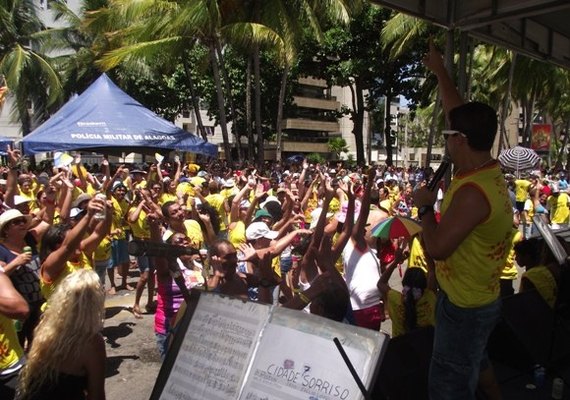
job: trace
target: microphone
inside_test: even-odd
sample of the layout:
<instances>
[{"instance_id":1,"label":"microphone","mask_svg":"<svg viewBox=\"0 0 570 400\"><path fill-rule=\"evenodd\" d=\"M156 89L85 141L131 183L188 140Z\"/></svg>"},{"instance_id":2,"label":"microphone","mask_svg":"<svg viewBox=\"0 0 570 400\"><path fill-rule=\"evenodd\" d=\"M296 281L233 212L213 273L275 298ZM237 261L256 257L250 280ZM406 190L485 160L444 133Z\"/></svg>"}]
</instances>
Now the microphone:
<instances>
[{"instance_id":1,"label":"microphone","mask_svg":"<svg viewBox=\"0 0 570 400\"><path fill-rule=\"evenodd\" d=\"M448 157L444 157L440 165L436 171L433 178L432 179L428 184L427 186L430 191L434 191L438 184L445 174L447 170L450 166L449 158Z\"/></svg>"},{"instance_id":2,"label":"microphone","mask_svg":"<svg viewBox=\"0 0 570 400\"><path fill-rule=\"evenodd\" d=\"M32 248L29 246L25 246L24 248L23 246L22 252L25 253L31 254L32 252Z\"/></svg>"},{"instance_id":3,"label":"microphone","mask_svg":"<svg viewBox=\"0 0 570 400\"><path fill-rule=\"evenodd\" d=\"M176 258L185 255L192 255L199 254L199 250L191 247L186 247L163 243L159 243L145 240L132 240L128 245L128 254L135 256L149 256L169 258Z\"/></svg>"}]
</instances>

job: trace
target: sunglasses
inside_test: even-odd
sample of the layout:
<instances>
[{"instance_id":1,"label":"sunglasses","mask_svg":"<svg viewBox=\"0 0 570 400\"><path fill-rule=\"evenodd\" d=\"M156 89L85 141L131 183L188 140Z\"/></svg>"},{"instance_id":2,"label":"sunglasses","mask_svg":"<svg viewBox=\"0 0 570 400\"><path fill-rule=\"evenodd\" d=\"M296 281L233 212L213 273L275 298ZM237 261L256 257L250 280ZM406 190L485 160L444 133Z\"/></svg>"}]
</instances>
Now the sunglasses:
<instances>
[{"instance_id":1,"label":"sunglasses","mask_svg":"<svg viewBox=\"0 0 570 400\"><path fill-rule=\"evenodd\" d=\"M18 217L20 218L16 218L10 221L10 225L16 225L27 224L27 219L24 217Z\"/></svg>"},{"instance_id":2,"label":"sunglasses","mask_svg":"<svg viewBox=\"0 0 570 400\"><path fill-rule=\"evenodd\" d=\"M173 239L173 244L178 244L176 245L182 244L186 244L190 243L190 240L186 237L182 237L178 238L177 237L174 241Z\"/></svg>"},{"instance_id":3,"label":"sunglasses","mask_svg":"<svg viewBox=\"0 0 570 400\"><path fill-rule=\"evenodd\" d=\"M455 137L459 135L460 135L465 138L467 138L467 135L459 131L455 130L442 130L442 133L446 140L450 137Z\"/></svg>"}]
</instances>

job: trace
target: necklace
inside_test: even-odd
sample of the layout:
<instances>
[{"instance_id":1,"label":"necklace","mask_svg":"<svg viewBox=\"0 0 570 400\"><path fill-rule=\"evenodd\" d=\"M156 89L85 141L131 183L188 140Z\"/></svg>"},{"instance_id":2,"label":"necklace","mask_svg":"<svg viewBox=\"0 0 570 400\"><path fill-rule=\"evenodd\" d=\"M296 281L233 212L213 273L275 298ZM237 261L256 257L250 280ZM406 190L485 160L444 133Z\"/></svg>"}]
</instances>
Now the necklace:
<instances>
[{"instance_id":1,"label":"necklace","mask_svg":"<svg viewBox=\"0 0 570 400\"><path fill-rule=\"evenodd\" d=\"M490 158L478 166L467 171L465 172L469 172L476 171L484 167L494 161L496 160L494 158ZM460 168L456 170L454 175L456 175L461 172L463 171Z\"/></svg>"}]
</instances>

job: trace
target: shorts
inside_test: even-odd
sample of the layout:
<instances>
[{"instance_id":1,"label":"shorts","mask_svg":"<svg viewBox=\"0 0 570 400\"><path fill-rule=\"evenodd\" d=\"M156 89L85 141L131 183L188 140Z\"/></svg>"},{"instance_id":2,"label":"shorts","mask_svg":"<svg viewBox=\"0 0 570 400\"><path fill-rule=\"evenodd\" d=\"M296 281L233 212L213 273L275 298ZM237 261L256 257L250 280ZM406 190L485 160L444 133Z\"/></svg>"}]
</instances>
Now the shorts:
<instances>
[{"instance_id":1,"label":"shorts","mask_svg":"<svg viewBox=\"0 0 570 400\"><path fill-rule=\"evenodd\" d=\"M109 259L100 261L95 261L95 271L99 277L100 281L102 287L105 287L105 276L106 270L111 269L113 269L112 259L110 257Z\"/></svg>"},{"instance_id":2,"label":"shorts","mask_svg":"<svg viewBox=\"0 0 570 400\"><path fill-rule=\"evenodd\" d=\"M126 239L117 239L112 241L111 245L112 247L112 266L118 266L125 263L129 263L130 260L128 252L128 244Z\"/></svg>"},{"instance_id":3,"label":"shorts","mask_svg":"<svg viewBox=\"0 0 570 400\"><path fill-rule=\"evenodd\" d=\"M150 262L150 257L146 256L138 256L137 259L138 268L141 274L142 273L146 272L151 269Z\"/></svg>"},{"instance_id":4,"label":"shorts","mask_svg":"<svg viewBox=\"0 0 570 400\"><path fill-rule=\"evenodd\" d=\"M384 314L383 302L378 304L367 308L357 310L353 310L352 312L356 325L365 328L372 329L379 332L381 323L385 319Z\"/></svg>"}]
</instances>

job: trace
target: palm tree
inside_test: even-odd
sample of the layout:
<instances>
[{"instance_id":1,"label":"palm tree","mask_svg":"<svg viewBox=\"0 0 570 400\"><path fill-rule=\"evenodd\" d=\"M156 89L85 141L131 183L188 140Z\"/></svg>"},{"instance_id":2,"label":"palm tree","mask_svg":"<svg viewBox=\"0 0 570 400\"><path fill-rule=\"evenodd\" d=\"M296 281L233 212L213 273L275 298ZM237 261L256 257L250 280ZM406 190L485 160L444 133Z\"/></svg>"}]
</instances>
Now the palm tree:
<instances>
[{"instance_id":1,"label":"palm tree","mask_svg":"<svg viewBox=\"0 0 570 400\"><path fill-rule=\"evenodd\" d=\"M51 108L57 105L62 99L62 89L59 77L47 56L38 51L38 42L34 35L43 30L44 26L36 15L35 8L32 0L0 0L0 73L14 100L12 117L21 123L23 135L29 134L35 124L48 118ZM33 115L29 112L33 106Z\"/></svg>"},{"instance_id":2,"label":"palm tree","mask_svg":"<svg viewBox=\"0 0 570 400\"><path fill-rule=\"evenodd\" d=\"M129 59L140 58L150 59L180 58L196 43L200 43L207 48L215 84L219 112L218 116L222 134L225 157L229 164L233 163L227 125L227 118L225 105L228 94L224 92L224 86L220 66L223 62L223 52L217 50L223 45L223 38L239 30L244 33L242 40L265 41L274 42L278 40L274 32L261 25L236 20L240 13L239 4L231 1L219 2L204 0L188 0L180 2L153 0L143 0L139 2L123 1L112 11L130 21L130 26L112 34L121 38L122 46L105 54L99 62L105 68L111 68Z\"/></svg>"}]
</instances>

